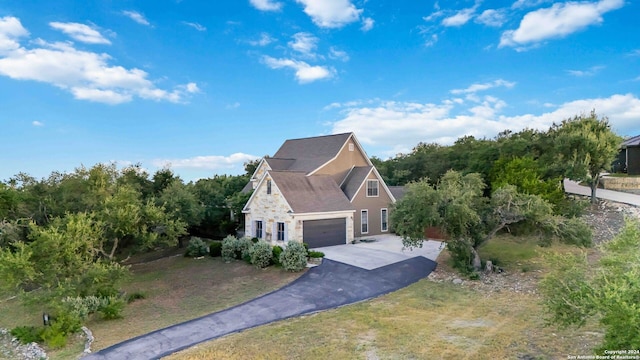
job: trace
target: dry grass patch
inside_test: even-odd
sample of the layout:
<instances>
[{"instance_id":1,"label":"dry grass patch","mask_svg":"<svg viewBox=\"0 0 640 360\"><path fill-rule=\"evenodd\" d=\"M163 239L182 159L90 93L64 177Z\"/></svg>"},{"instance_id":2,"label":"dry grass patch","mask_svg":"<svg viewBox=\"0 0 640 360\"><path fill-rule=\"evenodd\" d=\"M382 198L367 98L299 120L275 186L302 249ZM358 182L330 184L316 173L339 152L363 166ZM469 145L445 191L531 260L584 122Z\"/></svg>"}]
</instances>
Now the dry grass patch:
<instances>
[{"instance_id":1,"label":"dry grass patch","mask_svg":"<svg viewBox=\"0 0 640 360\"><path fill-rule=\"evenodd\" d=\"M168 357L172 360L223 359L485 359L566 359L568 355L590 355L592 348L599 344L602 335L595 324L590 323L585 328L564 330L545 326L544 313L536 288L538 279L545 272L543 254L552 251L577 251L574 247L561 246L542 249L521 239L498 237L486 251L501 261L507 270L505 274L494 274L480 281L465 280L463 285L454 285L450 279L459 276L448 265L448 255L444 252L439 259L439 267L432 276L406 288L376 299L309 316L283 321L211 341Z\"/></svg>"},{"instance_id":2,"label":"dry grass patch","mask_svg":"<svg viewBox=\"0 0 640 360\"><path fill-rule=\"evenodd\" d=\"M134 337L236 305L279 288L299 277L302 273L290 273L274 267L259 269L240 261L225 263L219 258L207 257L197 260L177 255L131 266L132 277L122 288L128 293L141 292L147 298L134 301L125 307L122 319L106 321L97 319L90 320L86 325L91 329L95 338L92 348L95 351ZM11 328L20 325L42 325L41 309L32 307L23 307L17 298L0 303L0 327ZM64 359L75 358L83 351L83 340L79 337L71 339L69 345L65 349L49 352L51 359Z\"/></svg>"}]
</instances>

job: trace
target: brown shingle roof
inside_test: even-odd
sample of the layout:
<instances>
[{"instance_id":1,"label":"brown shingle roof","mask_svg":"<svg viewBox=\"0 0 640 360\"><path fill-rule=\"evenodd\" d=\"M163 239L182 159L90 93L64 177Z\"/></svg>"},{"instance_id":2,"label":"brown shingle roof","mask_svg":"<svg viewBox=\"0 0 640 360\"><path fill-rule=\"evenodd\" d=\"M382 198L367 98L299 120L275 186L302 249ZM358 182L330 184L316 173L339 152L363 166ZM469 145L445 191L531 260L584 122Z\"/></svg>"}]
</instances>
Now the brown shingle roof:
<instances>
[{"instance_id":1,"label":"brown shingle roof","mask_svg":"<svg viewBox=\"0 0 640 360\"><path fill-rule=\"evenodd\" d=\"M396 201L401 199L405 194L407 190L406 186L388 186L388 188L392 194Z\"/></svg>"},{"instance_id":2,"label":"brown shingle roof","mask_svg":"<svg viewBox=\"0 0 640 360\"><path fill-rule=\"evenodd\" d=\"M307 176L302 172L278 171L268 171L274 183L281 192L295 213L306 213L336 211L349 210L355 210L350 202L331 176L327 175L321 175Z\"/></svg>"},{"instance_id":3,"label":"brown shingle roof","mask_svg":"<svg viewBox=\"0 0 640 360\"><path fill-rule=\"evenodd\" d=\"M287 140L273 156L267 160L272 169L277 170L272 166L272 162L281 170L301 171L309 173L315 170L336 156L349 137L352 133L340 134ZM288 164L283 160L294 160ZM287 166L282 167L278 165Z\"/></svg>"},{"instance_id":4,"label":"brown shingle roof","mask_svg":"<svg viewBox=\"0 0 640 360\"><path fill-rule=\"evenodd\" d=\"M351 170L342 184L341 188L349 200L353 199L361 185L370 172L373 167L371 166L363 166L361 167L355 167Z\"/></svg>"}]
</instances>

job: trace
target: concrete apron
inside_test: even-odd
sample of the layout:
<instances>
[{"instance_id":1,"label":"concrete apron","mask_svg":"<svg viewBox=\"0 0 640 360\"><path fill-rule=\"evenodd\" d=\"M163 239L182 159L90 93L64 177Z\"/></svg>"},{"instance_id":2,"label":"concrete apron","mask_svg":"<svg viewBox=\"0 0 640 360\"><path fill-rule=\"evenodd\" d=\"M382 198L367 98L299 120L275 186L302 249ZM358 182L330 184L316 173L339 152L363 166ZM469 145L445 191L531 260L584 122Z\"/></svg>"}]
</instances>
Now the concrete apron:
<instances>
[{"instance_id":1,"label":"concrete apron","mask_svg":"<svg viewBox=\"0 0 640 360\"><path fill-rule=\"evenodd\" d=\"M355 244L349 244L317 248L313 250L324 252L325 258L338 262L368 270L371 270L406 260L414 257L421 256L434 261L443 249L445 244L439 241L429 240L424 242L422 248L407 249L403 249L403 245L400 237L392 235L379 235L363 238L372 242L359 242Z\"/></svg>"}]
</instances>

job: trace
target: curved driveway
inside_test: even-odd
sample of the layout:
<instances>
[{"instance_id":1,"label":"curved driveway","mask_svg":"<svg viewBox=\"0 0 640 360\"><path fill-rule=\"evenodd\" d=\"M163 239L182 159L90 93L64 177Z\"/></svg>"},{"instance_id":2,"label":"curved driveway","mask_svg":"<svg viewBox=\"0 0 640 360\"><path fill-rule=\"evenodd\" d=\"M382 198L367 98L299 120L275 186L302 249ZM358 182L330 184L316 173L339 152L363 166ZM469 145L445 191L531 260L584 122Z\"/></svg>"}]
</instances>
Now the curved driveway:
<instances>
[{"instance_id":1,"label":"curved driveway","mask_svg":"<svg viewBox=\"0 0 640 360\"><path fill-rule=\"evenodd\" d=\"M324 258L322 265L312 268L292 283L278 290L240 305L212 314L137 337L87 356L82 359L129 359L157 359L199 343L233 333L287 318L329 309L376 297L403 288L429 275L437 267L435 262L422 256L417 256L388 265L369 270Z\"/></svg>"}]
</instances>

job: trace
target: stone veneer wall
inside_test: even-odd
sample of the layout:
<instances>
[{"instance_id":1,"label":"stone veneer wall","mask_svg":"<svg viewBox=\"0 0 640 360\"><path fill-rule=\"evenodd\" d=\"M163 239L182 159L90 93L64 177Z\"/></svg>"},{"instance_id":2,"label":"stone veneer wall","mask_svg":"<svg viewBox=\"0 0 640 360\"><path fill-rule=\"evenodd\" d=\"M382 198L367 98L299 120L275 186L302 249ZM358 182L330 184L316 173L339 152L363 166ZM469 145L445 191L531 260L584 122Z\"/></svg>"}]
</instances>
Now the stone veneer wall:
<instances>
[{"instance_id":1,"label":"stone veneer wall","mask_svg":"<svg viewBox=\"0 0 640 360\"><path fill-rule=\"evenodd\" d=\"M617 190L640 190L640 177L603 177L600 181L604 189Z\"/></svg>"},{"instance_id":2,"label":"stone veneer wall","mask_svg":"<svg viewBox=\"0 0 640 360\"><path fill-rule=\"evenodd\" d=\"M277 235L274 231L276 222L284 222L286 225L286 239L301 241L302 234L298 232L293 220L293 216L288 213L290 209L284 198L274 182L272 182L272 194L266 194L266 184L270 177L267 177L255 191L255 194L249 209L250 213L246 214L245 220L245 232L246 236L253 237L255 234L254 225L254 221L263 220L263 230L264 240L275 244Z\"/></svg>"}]
</instances>

